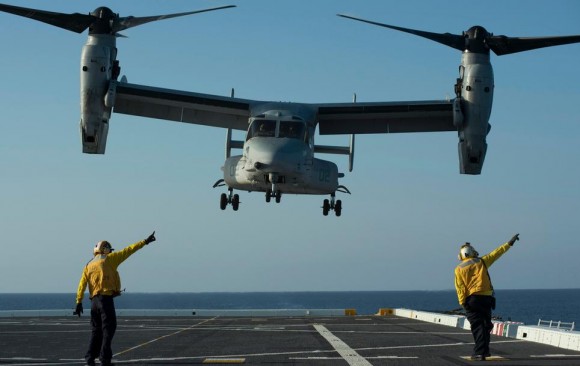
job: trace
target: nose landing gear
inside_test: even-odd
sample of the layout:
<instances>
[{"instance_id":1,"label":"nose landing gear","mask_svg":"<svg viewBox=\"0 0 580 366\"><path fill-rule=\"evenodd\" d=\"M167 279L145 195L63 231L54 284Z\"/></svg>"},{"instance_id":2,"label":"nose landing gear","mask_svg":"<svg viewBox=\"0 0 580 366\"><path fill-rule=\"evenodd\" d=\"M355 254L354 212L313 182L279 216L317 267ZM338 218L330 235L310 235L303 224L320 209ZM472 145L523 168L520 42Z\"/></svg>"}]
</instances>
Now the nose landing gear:
<instances>
[{"instance_id":1,"label":"nose landing gear","mask_svg":"<svg viewBox=\"0 0 580 366\"><path fill-rule=\"evenodd\" d=\"M271 189L267 189L265 197L266 197L266 202L270 202L271 198L274 197L276 203L280 203L281 199L282 193L277 187L277 183L279 183L284 180L282 176L281 180L277 173L270 173L268 176L268 181L271 182Z\"/></svg>"},{"instance_id":2,"label":"nose landing gear","mask_svg":"<svg viewBox=\"0 0 580 366\"><path fill-rule=\"evenodd\" d=\"M233 194L233 190L232 188L228 188L228 194L224 193L221 194L220 199L220 208L221 210L225 210L228 204L231 204L234 211L238 211L240 202L238 194ZM225 185L223 179L220 179L214 184L214 188Z\"/></svg>"},{"instance_id":3,"label":"nose landing gear","mask_svg":"<svg viewBox=\"0 0 580 366\"><path fill-rule=\"evenodd\" d=\"M265 194L266 202L270 202L272 197L274 197L276 203L280 203L282 194L283 193L279 190L275 190L273 193L272 189L268 189Z\"/></svg>"}]
</instances>

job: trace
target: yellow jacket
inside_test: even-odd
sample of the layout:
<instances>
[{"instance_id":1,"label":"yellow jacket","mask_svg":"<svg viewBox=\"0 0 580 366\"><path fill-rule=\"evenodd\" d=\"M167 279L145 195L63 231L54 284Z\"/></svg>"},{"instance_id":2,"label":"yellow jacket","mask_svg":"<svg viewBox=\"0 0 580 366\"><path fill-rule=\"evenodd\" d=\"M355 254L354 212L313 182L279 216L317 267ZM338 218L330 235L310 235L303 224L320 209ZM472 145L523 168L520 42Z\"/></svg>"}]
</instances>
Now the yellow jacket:
<instances>
[{"instance_id":1,"label":"yellow jacket","mask_svg":"<svg viewBox=\"0 0 580 366\"><path fill-rule=\"evenodd\" d=\"M89 297L92 298L97 295L106 295L115 296L120 295L121 289L121 283L119 275L117 271L118 266L130 256L138 250L144 247L146 243L144 239L127 247L117 252L112 252L108 254L97 254L84 268L78 287L76 297L76 302L81 304L88 283L89 291Z\"/></svg>"},{"instance_id":2,"label":"yellow jacket","mask_svg":"<svg viewBox=\"0 0 580 366\"><path fill-rule=\"evenodd\" d=\"M463 305L466 301L467 297L474 294L492 296L493 290L490 279L485 266L489 267L506 252L512 247L506 242L490 253L480 258L468 258L463 260L455 269L455 286L457 293L459 304Z\"/></svg>"}]
</instances>

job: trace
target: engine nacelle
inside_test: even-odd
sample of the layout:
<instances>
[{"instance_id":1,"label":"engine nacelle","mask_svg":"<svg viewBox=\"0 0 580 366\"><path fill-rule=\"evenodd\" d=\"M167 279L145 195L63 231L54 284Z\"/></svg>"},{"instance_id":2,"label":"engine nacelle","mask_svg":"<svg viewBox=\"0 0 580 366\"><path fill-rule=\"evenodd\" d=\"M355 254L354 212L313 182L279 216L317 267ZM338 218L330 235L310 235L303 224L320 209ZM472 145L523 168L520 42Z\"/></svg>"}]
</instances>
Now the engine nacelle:
<instances>
[{"instance_id":1,"label":"engine nacelle","mask_svg":"<svg viewBox=\"0 0 580 366\"><path fill-rule=\"evenodd\" d=\"M80 125L83 153L96 154L104 154L106 146L110 117L116 94L116 82L115 78L118 70L118 64L115 59L117 51L115 45L115 36L106 34L89 35L87 42L83 48L81 56L80 90L81 110L81 118Z\"/></svg>"},{"instance_id":2,"label":"engine nacelle","mask_svg":"<svg viewBox=\"0 0 580 366\"><path fill-rule=\"evenodd\" d=\"M487 144L484 137L484 139L466 141L464 140L459 142L458 146L460 165L460 174L478 175L482 173L481 172L487 149Z\"/></svg>"},{"instance_id":3,"label":"engine nacelle","mask_svg":"<svg viewBox=\"0 0 580 366\"><path fill-rule=\"evenodd\" d=\"M477 175L481 173L487 149L486 137L491 127L488 122L491 114L494 84L493 70L489 60L489 55L465 52L462 57L462 62L457 90L459 94L454 104L454 124L458 128L459 142L458 146L460 167L460 174Z\"/></svg>"},{"instance_id":4,"label":"engine nacelle","mask_svg":"<svg viewBox=\"0 0 580 366\"><path fill-rule=\"evenodd\" d=\"M83 147L82 153L93 154L104 154L105 152L109 126L108 124L108 120L94 121L91 123L86 123L87 121L81 118L80 125L81 139Z\"/></svg>"}]
</instances>

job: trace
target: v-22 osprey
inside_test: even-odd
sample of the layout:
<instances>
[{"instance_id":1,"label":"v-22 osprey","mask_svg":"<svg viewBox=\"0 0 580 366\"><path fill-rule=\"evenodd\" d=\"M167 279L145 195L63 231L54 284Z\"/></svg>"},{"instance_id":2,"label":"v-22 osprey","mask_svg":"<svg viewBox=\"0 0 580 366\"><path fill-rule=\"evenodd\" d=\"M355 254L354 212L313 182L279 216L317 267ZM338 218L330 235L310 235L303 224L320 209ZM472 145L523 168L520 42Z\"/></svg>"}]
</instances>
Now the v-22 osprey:
<instances>
[{"instance_id":1,"label":"v-22 osprey","mask_svg":"<svg viewBox=\"0 0 580 366\"><path fill-rule=\"evenodd\" d=\"M459 50L463 53L455 86L455 99L446 100L356 103L294 103L253 100L236 98L232 93L229 97L168 89L128 83L125 77L121 78L116 43L120 31L153 21L235 7L231 5L182 13L144 17L121 17L106 7L100 7L88 14L67 14L0 4L0 10L39 21L81 34L88 28L88 39L82 50L80 70L81 109L80 132L83 152L89 154L105 154L111 112L216 127L227 129L223 175L212 187L227 186L227 192L220 195L220 208L225 210L229 204L237 212L240 202L239 195L233 191L264 192L266 201L280 202L283 194L330 195L323 200L322 211L325 216L332 210L339 217L342 211L342 201L336 199L336 192L351 193L338 180L344 176L335 163L315 157L317 153L349 155L349 172L353 169L355 134L454 131L458 133L459 168L461 174L480 175L487 149L486 137L489 132L494 86L493 70L490 61L490 51L502 55L546 47L580 42L580 36L566 36L523 38L495 36L480 26L472 27L461 35L433 33L394 26L345 15L339 16L420 36ZM314 139L317 127L320 135L350 135L349 146L330 146L316 145ZM245 139L241 141L231 139L233 130L246 131ZM232 149L241 149L241 155L231 155Z\"/></svg>"}]
</instances>

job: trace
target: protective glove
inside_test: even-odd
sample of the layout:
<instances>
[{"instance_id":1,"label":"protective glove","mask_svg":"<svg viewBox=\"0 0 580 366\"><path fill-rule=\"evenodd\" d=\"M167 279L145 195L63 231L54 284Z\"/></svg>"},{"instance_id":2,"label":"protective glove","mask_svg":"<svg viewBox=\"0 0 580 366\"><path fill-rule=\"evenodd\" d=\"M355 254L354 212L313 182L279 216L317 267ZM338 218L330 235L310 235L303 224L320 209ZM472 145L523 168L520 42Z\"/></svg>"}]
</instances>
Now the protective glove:
<instances>
[{"instance_id":1,"label":"protective glove","mask_svg":"<svg viewBox=\"0 0 580 366\"><path fill-rule=\"evenodd\" d=\"M145 243L148 244L156 240L155 235L154 237L155 233L155 230L152 234L145 239Z\"/></svg>"},{"instance_id":2,"label":"protective glove","mask_svg":"<svg viewBox=\"0 0 580 366\"><path fill-rule=\"evenodd\" d=\"M510 246L514 246L512 245L516 242L515 241L519 240L519 233L515 235L508 241L510 242L508 242Z\"/></svg>"},{"instance_id":3,"label":"protective glove","mask_svg":"<svg viewBox=\"0 0 580 366\"><path fill-rule=\"evenodd\" d=\"M78 315L79 318L83 312L83 308L82 303L77 303L76 305L75 312L74 310L73 315Z\"/></svg>"}]
</instances>

